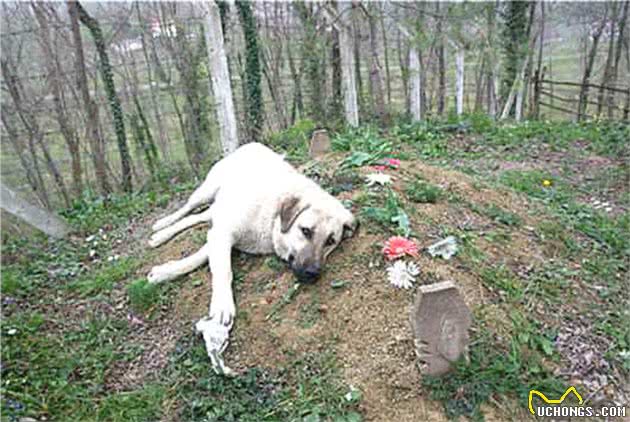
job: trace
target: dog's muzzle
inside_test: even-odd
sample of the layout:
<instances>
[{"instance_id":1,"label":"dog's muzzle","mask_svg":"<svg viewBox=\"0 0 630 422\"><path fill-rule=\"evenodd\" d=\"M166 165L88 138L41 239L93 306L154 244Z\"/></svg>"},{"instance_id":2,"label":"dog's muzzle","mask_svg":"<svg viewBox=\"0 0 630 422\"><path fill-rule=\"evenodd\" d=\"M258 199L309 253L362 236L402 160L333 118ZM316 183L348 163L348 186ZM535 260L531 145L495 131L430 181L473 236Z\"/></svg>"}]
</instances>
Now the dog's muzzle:
<instances>
[{"instance_id":1,"label":"dog's muzzle","mask_svg":"<svg viewBox=\"0 0 630 422\"><path fill-rule=\"evenodd\" d=\"M321 271L321 267L316 265L312 265L304 268L294 268L293 272L297 279L298 283L311 284L316 282L320 275Z\"/></svg>"}]
</instances>

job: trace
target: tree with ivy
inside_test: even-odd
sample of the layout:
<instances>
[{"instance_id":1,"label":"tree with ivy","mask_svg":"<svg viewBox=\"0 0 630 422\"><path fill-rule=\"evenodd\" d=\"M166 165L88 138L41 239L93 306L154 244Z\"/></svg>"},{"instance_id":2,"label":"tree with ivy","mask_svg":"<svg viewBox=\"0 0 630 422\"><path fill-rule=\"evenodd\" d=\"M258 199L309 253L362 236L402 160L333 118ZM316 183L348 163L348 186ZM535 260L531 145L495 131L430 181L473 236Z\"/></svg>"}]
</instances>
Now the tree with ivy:
<instances>
[{"instance_id":1,"label":"tree with ivy","mask_svg":"<svg viewBox=\"0 0 630 422\"><path fill-rule=\"evenodd\" d=\"M246 69L245 73L246 83L246 123L249 141L255 141L261 140L263 125L263 103L261 85L261 73L259 43L256 25L256 21L251 7L251 3L243 1L235 1L244 34L246 53Z\"/></svg>"},{"instance_id":2,"label":"tree with ivy","mask_svg":"<svg viewBox=\"0 0 630 422\"><path fill-rule=\"evenodd\" d=\"M325 113L324 96L324 75L322 64L325 60L326 53L324 44L320 38L318 33L316 17L314 15L311 4L302 1L298 1L292 4L302 24L304 38L301 44L301 54L302 64L308 85L308 92L310 99L308 112L310 117L317 121L321 122L324 118Z\"/></svg>"},{"instance_id":3,"label":"tree with ivy","mask_svg":"<svg viewBox=\"0 0 630 422\"><path fill-rule=\"evenodd\" d=\"M518 76L527 54L528 28L528 16L529 2L517 1L509 1L505 3L502 13L504 24L502 33L503 63L503 72L500 87L500 95L503 101L507 98L513 85L515 80Z\"/></svg>"},{"instance_id":4,"label":"tree with ivy","mask_svg":"<svg viewBox=\"0 0 630 422\"><path fill-rule=\"evenodd\" d=\"M132 192L132 178L131 159L127 143L125 128L124 117L121 103L116 92L112 69L110 64L102 31L97 20L88 14L78 1L76 4L80 22L88 28L93 39L98 55L98 66L111 110L121 163L122 175L122 186L124 191L128 192Z\"/></svg>"}]
</instances>

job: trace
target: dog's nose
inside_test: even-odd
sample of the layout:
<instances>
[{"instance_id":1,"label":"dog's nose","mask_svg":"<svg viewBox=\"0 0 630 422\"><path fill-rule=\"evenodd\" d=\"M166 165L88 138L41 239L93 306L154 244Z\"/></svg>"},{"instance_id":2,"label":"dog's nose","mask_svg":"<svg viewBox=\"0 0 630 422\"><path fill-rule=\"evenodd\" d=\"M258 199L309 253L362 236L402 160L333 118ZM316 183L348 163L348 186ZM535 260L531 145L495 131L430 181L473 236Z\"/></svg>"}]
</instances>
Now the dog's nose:
<instances>
[{"instance_id":1,"label":"dog's nose","mask_svg":"<svg viewBox=\"0 0 630 422\"><path fill-rule=\"evenodd\" d=\"M304 268L296 270L294 272L299 282L306 283L312 283L316 281L320 274L321 270L320 265L311 265Z\"/></svg>"},{"instance_id":2,"label":"dog's nose","mask_svg":"<svg viewBox=\"0 0 630 422\"><path fill-rule=\"evenodd\" d=\"M318 278L321 270L319 265L310 265L312 266L308 266L305 270L306 275L311 278L314 279Z\"/></svg>"}]
</instances>

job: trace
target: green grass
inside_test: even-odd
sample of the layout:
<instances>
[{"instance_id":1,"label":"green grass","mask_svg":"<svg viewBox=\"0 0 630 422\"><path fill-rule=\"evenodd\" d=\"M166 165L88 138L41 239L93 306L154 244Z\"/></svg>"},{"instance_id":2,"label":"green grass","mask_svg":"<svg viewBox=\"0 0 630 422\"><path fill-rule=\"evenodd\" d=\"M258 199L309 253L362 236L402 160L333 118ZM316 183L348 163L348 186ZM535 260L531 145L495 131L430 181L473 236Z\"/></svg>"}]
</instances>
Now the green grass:
<instances>
[{"instance_id":1,"label":"green grass","mask_svg":"<svg viewBox=\"0 0 630 422\"><path fill-rule=\"evenodd\" d=\"M547 369L538 354L530 352L532 348L545 350L551 355L549 338L535 331L535 327L521 322L519 317L514 317L512 322L519 334L500 342L489 330L479 327L473 333L469 363L463 360L457 363L454 371L441 378L433 377L423 377L422 384L432 399L442 402L447 417L455 419L462 415L478 421L484 420L481 405L492 400L503 406L511 407L510 401L514 401L523 407L527 402L529 389L536 389L544 392L551 397L559 396L565 391L567 386Z\"/></svg>"},{"instance_id":2,"label":"green grass","mask_svg":"<svg viewBox=\"0 0 630 422\"><path fill-rule=\"evenodd\" d=\"M523 298L524 290L521 280L520 280L507 268L503 266L498 267L489 267L481 270L481 280L488 289L505 297L507 301L512 302L518 301Z\"/></svg>"},{"instance_id":3,"label":"green grass","mask_svg":"<svg viewBox=\"0 0 630 422\"><path fill-rule=\"evenodd\" d=\"M422 180L416 180L406 186L405 191L406 196L412 201L418 203L436 203L439 199L443 197L443 190L438 186L434 185Z\"/></svg>"},{"instance_id":4,"label":"green grass","mask_svg":"<svg viewBox=\"0 0 630 422\"><path fill-rule=\"evenodd\" d=\"M297 356L289 353L285 355L286 362L281 369L251 368L239 377L231 378L215 375L211 370L204 346L194 337L184 337L178 347L182 352L175 356L165 375L167 380L173 377L179 380L179 386L175 394L181 402L182 420L187 421L209 420L214 421L256 421L299 420L316 421L323 420L346 421L360 421L361 417L356 410L361 394L341 383L335 361L335 356L329 351L315 351L305 356Z\"/></svg>"},{"instance_id":5,"label":"green grass","mask_svg":"<svg viewBox=\"0 0 630 422\"><path fill-rule=\"evenodd\" d=\"M442 378L422 377L424 394L441 403L447 416L481 419L483 404L497 404L503 408L524 410L528 391L534 387L551 396L563 393L569 380L552 374L563 358L554 350L557 322L578 313L587 315L595 333L607 340L607 362L622 375L630 372L630 333L625 298L628 268L630 217L626 210L607 215L582 202L584 197L611 187L611 181L623 179L624 167L614 164L577 187L570 177L580 170L572 165L587 154L599 154L617 160L627 156L628 126L610 123L573 124L548 122L496 123L481 115L415 124L403 123L388 130L365 127L333 134L333 148L345 154L344 169L314 168L312 176L332 193L354 190L353 203L368 234L409 234L416 214L411 202L433 204L446 199L444 207L465 207L495 223L490 229L474 226L456 227L426 218L421 223L438 236L457 235L462 248L451 264L483 284L490 306L476 308L469 362L460 361L453 372ZM152 286L136 275L137 268L145 268L152 256L144 254L114 262L104 262L115 245L99 240L98 253L103 263L87 259L91 245L84 242L52 241L38 235L28 239L11 239L3 243L2 294L18 301L3 308L1 327L3 361L1 410L4 418L29 417L52 420L118 421L171 420L252 420L358 421L361 393L344 384L337 363L334 341L324 340L306 354L278 350L279 358L232 379L213 375L202 341L188 329L181 332L165 366L124 391L112 391L105 382L115 367L137 360L144 346L136 343L124 310L110 311L127 298L130 311L152 318L166 318L172 309L171 293L187 285ZM373 164L386 157L425 161L449 167L467 168L475 186L512 190L530 201L529 217L535 229L526 228L521 217L501 204L477 204L420 179L407 184L402 193L390 188L357 190L360 178L354 167ZM178 193L193 190L196 180L170 185L169 179L157 179L145 192L102 199L89 194L62 213L83 237L105 226L108 235L130 243L137 240L122 236L129 221L166 204ZM471 164L493 160L536 160L540 151L563 153L563 172L533 170L500 172ZM509 247L517 232L540 244L544 262L515 262L509 255L493 263L481 240L490 241L497 250ZM305 120L268 141L275 149L287 151L292 162L306 161L308 140L315 125ZM306 289L295 323L306 329L318 323L321 297ZM350 257L343 265L367 265L381 250L376 243L370 251ZM283 307L295 299L299 289L292 289L272 307L269 324L277 320ZM285 268L277 258L268 257L263 266L274 273ZM243 324L254 314L239 308L239 319ZM344 280L336 286L341 294L355 279ZM236 268L235 285L238 289L245 272ZM627 192L621 192L618 204L627 204ZM487 311L495 307L501 311L497 316ZM550 187L542 186L545 179L553 181Z\"/></svg>"},{"instance_id":6,"label":"green grass","mask_svg":"<svg viewBox=\"0 0 630 422\"><path fill-rule=\"evenodd\" d=\"M376 206L372 205L363 207L360 212L360 217L365 220L379 225L383 229L402 236L409 236L411 233L411 229L409 217L403 208L400 200L395 192L392 189L386 188L386 197L383 206ZM375 204L374 201L370 200L368 195L368 200L364 202ZM375 197L380 198L380 196Z\"/></svg>"},{"instance_id":7,"label":"green grass","mask_svg":"<svg viewBox=\"0 0 630 422\"><path fill-rule=\"evenodd\" d=\"M46 327L50 322L51 315L43 315L38 313L24 312L3 320L3 332L6 327L19 327L17 334L10 336L3 336L3 359L7 364L4 369L2 386L3 390L3 412L16 415L27 415L37 417L41 415L53 415L60 420L107 420L98 417L99 403L109 395L103 388L104 377L107 369L113 362L124 358L116 349L116 345L123 341L127 328L127 321L113 318L90 317L80 320L76 328L69 327L60 335ZM22 404L23 410L14 412L8 412L9 404L6 400L10 399ZM55 316L55 323L63 323L64 314Z\"/></svg>"},{"instance_id":8,"label":"green grass","mask_svg":"<svg viewBox=\"0 0 630 422\"><path fill-rule=\"evenodd\" d=\"M475 212L481 215L485 216L498 223L503 224L507 226L514 226L516 227L522 225L522 219L516 214L505 210L500 207L493 204L486 206L478 206L474 204L471 204L471 209Z\"/></svg>"},{"instance_id":9,"label":"green grass","mask_svg":"<svg viewBox=\"0 0 630 422\"><path fill-rule=\"evenodd\" d=\"M135 312L144 313L151 308L164 302L164 294L167 284L152 284L147 282L146 278L140 278L129 283L126 288L127 293L129 300L130 306Z\"/></svg>"},{"instance_id":10,"label":"green grass","mask_svg":"<svg viewBox=\"0 0 630 422\"><path fill-rule=\"evenodd\" d=\"M68 284L67 288L71 291L76 292L83 297L93 296L111 291L115 284L124 280L133 274L138 265L137 259L129 258L124 258L119 261L107 262L102 264L102 269L99 271L95 271L88 273L76 280Z\"/></svg>"},{"instance_id":11,"label":"green grass","mask_svg":"<svg viewBox=\"0 0 630 422\"><path fill-rule=\"evenodd\" d=\"M526 194L531 197L541 201L550 208L551 212L563 222L565 226L580 232L618 256L630 256L630 238L624 234L630 232L630 212L625 212L616 216L611 216L575 201L575 190L561 180L558 180L538 171L508 171L501 175L499 182L515 190ZM546 179L554 181L551 187L544 187L541 182Z\"/></svg>"}]
</instances>

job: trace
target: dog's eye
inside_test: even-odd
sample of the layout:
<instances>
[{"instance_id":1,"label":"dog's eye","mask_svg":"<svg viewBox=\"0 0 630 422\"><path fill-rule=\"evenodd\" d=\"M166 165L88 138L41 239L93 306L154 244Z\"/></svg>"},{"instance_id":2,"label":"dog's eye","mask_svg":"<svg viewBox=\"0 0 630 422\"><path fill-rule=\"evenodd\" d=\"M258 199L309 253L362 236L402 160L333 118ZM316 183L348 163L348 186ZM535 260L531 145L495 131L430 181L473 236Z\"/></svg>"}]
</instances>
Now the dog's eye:
<instances>
[{"instance_id":1,"label":"dog's eye","mask_svg":"<svg viewBox=\"0 0 630 422\"><path fill-rule=\"evenodd\" d=\"M325 246L331 246L335 244L335 240L333 236L331 234L326 241Z\"/></svg>"},{"instance_id":2,"label":"dog's eye","mask_svg":"<svg viewBox=\"0 0 630 422\"><path fill-rule=\"evenodd\" d=\"M313 234L312 230L308 228L301 228L301 230L303 234L307 239L311 239Z\"/></svg>"}]
</instances>

